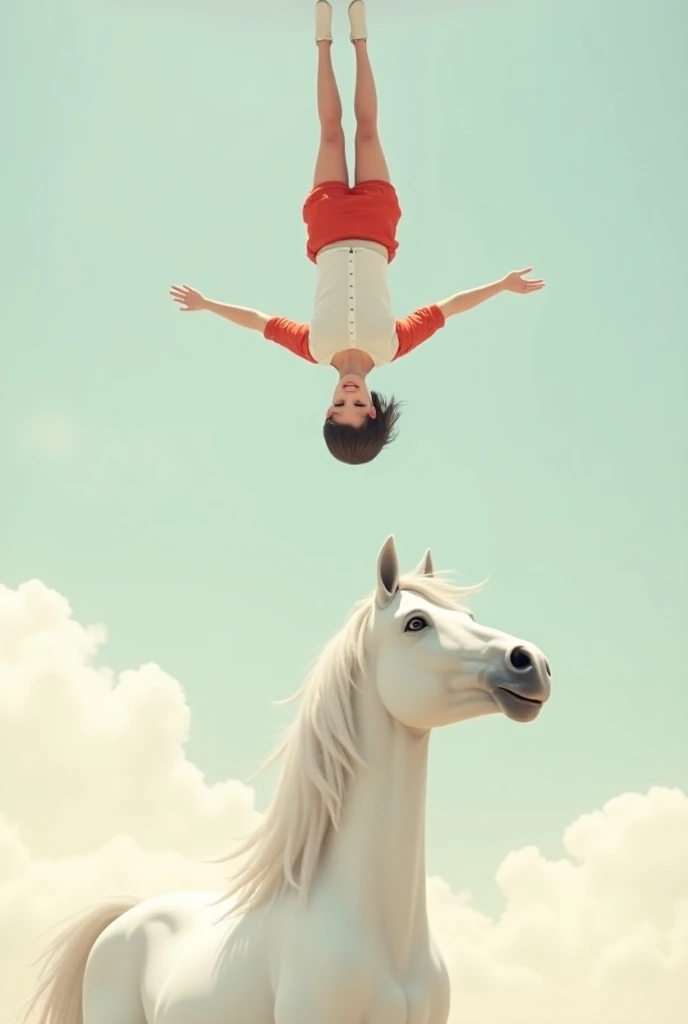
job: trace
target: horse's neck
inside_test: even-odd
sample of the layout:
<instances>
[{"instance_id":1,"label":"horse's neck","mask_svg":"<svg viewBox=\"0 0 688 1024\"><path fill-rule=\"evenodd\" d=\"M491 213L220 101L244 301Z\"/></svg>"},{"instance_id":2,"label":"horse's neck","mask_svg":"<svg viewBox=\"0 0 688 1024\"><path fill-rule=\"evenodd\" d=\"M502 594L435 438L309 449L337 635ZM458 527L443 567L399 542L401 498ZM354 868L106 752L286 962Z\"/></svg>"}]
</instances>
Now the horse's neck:
<instances>
[{"instance_id":1,"label":"horse's neck","mask_svg":"<svg viewBox=\"0 0 688 1024\"><path fill-rule=\"evenodd\" d=\"M429 736L415 736L393 720L384 709L372 684L364 679L356 696L357 727L361 753L368 767L358 769L348 792L341 826L331 837L323 869L328 883L341 893L348 908L362 917L368 930L378 934L401 969L407 962L416 944L427 940L428 929L425 885L425 808Z\"/></svg>"}]
</instances>

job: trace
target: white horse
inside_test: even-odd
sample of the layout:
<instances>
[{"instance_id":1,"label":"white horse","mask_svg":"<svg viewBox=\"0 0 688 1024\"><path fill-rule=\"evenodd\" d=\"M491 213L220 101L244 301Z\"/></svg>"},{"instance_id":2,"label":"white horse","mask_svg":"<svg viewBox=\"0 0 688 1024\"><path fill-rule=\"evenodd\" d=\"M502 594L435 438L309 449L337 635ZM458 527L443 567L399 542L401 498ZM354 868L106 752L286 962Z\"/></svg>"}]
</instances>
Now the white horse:
<instances>
[{"instance_id":1,"label":"white horse","mask_svg":"<svg viewBox=\"0 0 688 1024\"><path fill-rule=\"evenodd\" d=\"M302 688L300 712L275 756L284 760L276 795L260 827L241 844L242 865L227 893L179 893L137 903L120 900L92 911L62 934L46 953L42 975L25 1020L42 1024L446 1024L450 1003L449 975L430 933L426 904L424 816L429 735L433 728L501 711L516 722L533 722L550 694L550 668L540 649L474 621L462 602L468 592L434 576L429 552L414 574L400 576L394 540L390 537L379 554L375 596L359 604L340 633L329 642Z\"/></svg>"}]
</instances>

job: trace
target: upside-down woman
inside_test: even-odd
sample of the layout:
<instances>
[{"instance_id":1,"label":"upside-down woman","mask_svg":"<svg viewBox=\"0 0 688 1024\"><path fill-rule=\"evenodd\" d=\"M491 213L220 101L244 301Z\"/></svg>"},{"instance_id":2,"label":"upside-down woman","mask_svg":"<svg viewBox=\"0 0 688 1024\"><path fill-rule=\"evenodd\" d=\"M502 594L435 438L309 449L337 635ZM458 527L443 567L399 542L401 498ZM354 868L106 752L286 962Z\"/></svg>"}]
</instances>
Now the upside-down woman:
<instances>
[{"instance_id":1,"label":"upside-down woman","mask_svg":"<svg viewBox=\"0 0 688 1024\"><path fill-rule=\"evenodd\" d=\"M354 109L356 122L354 182L350 185L342 120L342 106L331 60L332 32L332 7L328 0L318 0L315 6L316 42L318 51L317 102L320 125L320 142L312 187L302 211L307 230L307 254L318 270L314 314L309 324L261 313L255 310L214 302L188 286L173 286L170 294L184 312L207 310L245 328L253 329L310 363L333 367L339 378L325 416L323 437L332 456L347 464L371 462L395 436L400 404L369 389L368 377L374 369L405 356L444 326L447 318L466 311L505 291L526 295L544 288L544 281L526 279L532 268L510 273L499 281L421 308L402 320L394 318L388 286L388 267L398 250L396 231L402 213L379 137L376 87L368 54L365 0L353 0L348 9L356 66Z\"/></svg>"}]
</instances>

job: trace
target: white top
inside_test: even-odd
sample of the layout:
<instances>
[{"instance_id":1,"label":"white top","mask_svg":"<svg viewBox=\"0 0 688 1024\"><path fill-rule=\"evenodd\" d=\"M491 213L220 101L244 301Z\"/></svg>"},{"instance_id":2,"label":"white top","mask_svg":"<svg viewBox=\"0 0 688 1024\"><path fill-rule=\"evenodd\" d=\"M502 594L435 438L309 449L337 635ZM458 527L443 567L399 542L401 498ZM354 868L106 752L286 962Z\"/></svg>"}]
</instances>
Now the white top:
<instances>
[{"instance_id":1,"label":"white top","mask_svg":"<svg viewBox=\"0 0 688 1024\"><path fill-rule=\"evenodd\" d=\"M317 279L314 314L310 326L310 352L317 363L329 365L335 355L349 348L359 349L370 355L376 367L394 360L399 345L388 285L388 253L384 247L367 241L347 240L324 248L316 255Z\"/></svg>"}]
</instances>

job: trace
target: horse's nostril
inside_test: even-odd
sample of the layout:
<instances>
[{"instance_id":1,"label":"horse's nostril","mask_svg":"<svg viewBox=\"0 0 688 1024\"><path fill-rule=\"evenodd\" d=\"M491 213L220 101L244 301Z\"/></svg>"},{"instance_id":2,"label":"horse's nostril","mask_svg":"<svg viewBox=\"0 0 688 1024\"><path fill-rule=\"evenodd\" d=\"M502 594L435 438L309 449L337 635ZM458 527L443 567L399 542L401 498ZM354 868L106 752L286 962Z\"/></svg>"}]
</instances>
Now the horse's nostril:
<instances>
[{"instance_id":1,"label":"horse's nostril","mask_svg":"<svg viewBox=\"0 0 688 1024\"><path fill-rule=\"evenodd\" d=\"M532 668L533 664L532 658L525 648L521 647L516 647L508 654L508 663L510 668L518 672L525 672Z\"/></svg>"},{"instance_id":2,"label":"horse's nostril","mask_svg":"<svg viewBox=\"0 0 688 1024\"><path fill-rule=\"evenodd\" d=\"M549 662L545 659L545 667L547 675L551 678L552 674L551 669Z\"/></svg>"}]
</instances>

